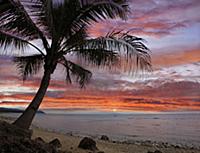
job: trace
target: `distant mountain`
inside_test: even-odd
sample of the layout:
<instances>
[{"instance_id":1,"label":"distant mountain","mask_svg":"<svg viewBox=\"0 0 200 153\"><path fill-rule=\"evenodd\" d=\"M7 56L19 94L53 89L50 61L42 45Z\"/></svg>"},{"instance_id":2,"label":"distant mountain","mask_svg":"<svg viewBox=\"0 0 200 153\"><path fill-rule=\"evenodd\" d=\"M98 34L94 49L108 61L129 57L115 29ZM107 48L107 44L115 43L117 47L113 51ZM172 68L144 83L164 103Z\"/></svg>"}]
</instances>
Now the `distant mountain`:
<instances>
[{"instance_id":1,"label":"distant mountain","mask_svg":"<svg viewBox=\"0 0 200 153\"><path fill-rule=\"evenodd\" d=\"M8 108L0 107L0 113L22 113L24 110L12 108ZM46 114L42 111L40 110L38 111L37 112L37 113Z\"/></svg>"}]
</instances>

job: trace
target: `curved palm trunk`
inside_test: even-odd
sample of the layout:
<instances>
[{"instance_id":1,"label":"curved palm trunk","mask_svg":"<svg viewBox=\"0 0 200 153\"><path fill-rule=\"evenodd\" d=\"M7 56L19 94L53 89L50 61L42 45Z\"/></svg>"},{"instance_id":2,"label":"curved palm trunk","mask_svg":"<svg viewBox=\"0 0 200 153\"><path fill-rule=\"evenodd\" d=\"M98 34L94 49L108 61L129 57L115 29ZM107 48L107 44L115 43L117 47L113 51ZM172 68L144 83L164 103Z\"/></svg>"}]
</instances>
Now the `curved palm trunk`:
<instances>
[{"instance_id":1,"label":"curved palm trunk","mask_svg":"<svg viewBox=\"0 0 200 153\"><path fill-rule=\"evenodd\" d=\"M20 127L25 129L29 129L29 128L36 113L44 97L50 82L51 76L51 71L52 70L49 69L45 70L44 75L41 82L40 86L33 100L32 101L23 113L13 124L14 124Z\"/></svg>"}]
</instances>

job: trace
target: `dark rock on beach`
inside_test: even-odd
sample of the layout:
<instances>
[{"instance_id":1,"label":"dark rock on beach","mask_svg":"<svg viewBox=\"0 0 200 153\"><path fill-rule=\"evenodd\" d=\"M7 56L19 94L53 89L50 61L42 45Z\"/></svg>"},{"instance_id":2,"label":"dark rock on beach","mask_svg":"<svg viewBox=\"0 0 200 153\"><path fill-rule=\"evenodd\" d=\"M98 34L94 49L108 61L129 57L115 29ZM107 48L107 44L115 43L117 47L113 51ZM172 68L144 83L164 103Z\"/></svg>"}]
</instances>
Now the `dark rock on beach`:
<instances>
[{"instance_id":1,"label":"dark rock on beach","mask_svg":"<svg viewBox=\"0 0 200 153\"><path fill-rule=\"evenodd\" d=\"M149 151L146 153L163 153L161 151L157 150L153 152Z\"/></svg>"},{"instance_id":2,"label":"dark rock on beach","mask_svg":"<svg viewBox=\"0 0 200 153\"><path fill-rule=\"evenodd\" d=\"M84 137L80 142L78 147L82 149L92 150L93 151L98 150L97 145L96 147L96 143L93 139L86 137Z\"/></svg>"},{"instance_id":3,"label":"dark rock on beach","mask_svg":"<svg viewBox=\"0 0 200 153\"><path fill-rule=\"evenodd\" d=\"M37 137L36 139L35 137L35 142L40 143L45 143L45 142L41 137Z\"/></svg>"},{"instance_id":4,"label":"dark rock on beach","mask_svg":"<svg viewBox=\"0 0 200 153\"><path fill-rule=\"evenodd\" d=\"M56 139L53 140L48 143L56 148L61 148L62 146L60 141L56 138Z\"/></svg>"},{"instance_id":5,"label":"dark rock on beach","mask_svg":"<svg viewBox=\"0 0 200 153\"><path fill-rule=\"evenodd\" d=\"M105 141L109 141L109 137L105 135L102 135L100 139Z\"/></svg>"},{"instance_id":6,"label":"dark rock on beach","mask_svg":"<svg viewBox=\"0 0 200 153\"><path fill-rule=\"evenodd\" d=\"M4 136L8 136L9 135L13 137L27 138L31 138L32 134L32 132L33 131L29 130L22 129L14 125L8 123L4 121L1 121L0 124L0 137Z\"/></svg>"},{"instance_id":7,"label":"dark rock on beach","mask_svg":"<svg viewBox=\"0 0 200 153\"><path fill-rule=\"evenodd\" d=\"M31 139L32 133L32 131L22 129L16 126L3 121L4 122L0 121L0 153L63 153L62 151L58 150L58 147L62 146L61 145L60 141L57 139L52 140L50 143L46 143L43 139L39 137L33 140Z\"/></svg>"}]
</instances>

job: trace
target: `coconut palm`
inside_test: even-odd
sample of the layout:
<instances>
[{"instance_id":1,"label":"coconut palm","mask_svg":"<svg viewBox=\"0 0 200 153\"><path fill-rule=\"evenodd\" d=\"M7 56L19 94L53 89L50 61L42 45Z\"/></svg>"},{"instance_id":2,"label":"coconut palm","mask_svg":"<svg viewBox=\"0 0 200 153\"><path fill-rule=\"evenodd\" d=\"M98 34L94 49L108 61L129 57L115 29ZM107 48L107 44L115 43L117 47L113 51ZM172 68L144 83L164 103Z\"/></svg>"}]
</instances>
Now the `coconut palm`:
<instances>
[{"instance_id":1,"label":"coconut palm","mask_svg":"<svg viewBox=\"0 0 200 153\"><path fill-rule=\"evenodd\" d=\"M35 50L38 54L32 54L15 57L14 61L22 75L24 80L29 76L38 73L42 68L44 73L38 91L30 104L23 113L14 123L16 125L23 128L28 129L44 97L50 82L51 76L54 72L58 64L60 64L64 66L66 70L66 80L70 83L76 81L82 87L90 80L92 73L73 61L72 58L76 57L81 64L86 63L89 67L94 66L106 68L116 67L121 70L131 72L134 70L135 66L143 70L151 70L151 62L148 48L143 44L142 39L131 35L127 32L113 30L103 37L92 38L87 35L87 30L90 24L99 21L110 18L117 18L126 19L128 10L128 6L126 0L71 0L61 0L57 1L51 0L0 0L0 42L1 50L27 50L28 46Z\"/></svg>"}]
</instances>

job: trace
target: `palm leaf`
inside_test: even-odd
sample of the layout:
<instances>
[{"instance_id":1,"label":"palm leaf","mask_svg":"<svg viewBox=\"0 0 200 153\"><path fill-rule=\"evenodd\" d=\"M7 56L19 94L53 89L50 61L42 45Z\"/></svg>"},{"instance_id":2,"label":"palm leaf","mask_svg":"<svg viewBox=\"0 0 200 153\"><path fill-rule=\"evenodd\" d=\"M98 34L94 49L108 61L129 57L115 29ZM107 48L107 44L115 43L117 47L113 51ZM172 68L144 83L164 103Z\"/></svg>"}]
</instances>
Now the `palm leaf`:
<instances>
[{"instance_id":1,"label":"palm leaf","mask_svg":"<svg viewBox=\"0 0 200 153\"><path fill-rule=\"evenodd\" d=\"M3 0L2 2L4 6L3 9L1 6L0 9L1 14L0 19L1 21L0 26L1 30L6 31L12 32L18 34L19 36L23 36L23 37L32 39L37 38L37 33L35 29L29 21L27 21L27 17L24 13L25 10L22 10L22 6L21 8L18 2L11 0ZM19 7L20 9L20 10L18 9Z\"/></svg>"},{"instance_id":2,"label":"palm leaf","mask_svg":"<svg viewBox=\"0 0 200 153\"><path fill-rule=\"evenodd\" d=\"M65 66L66 70L66 81L70 83L72 83L72 79L71 79L72 77L75 78L76 82L78 82L81 88L84 87L85 84L88 83L92 76L92 73L88 70L85 69L79 65L72 62L68 60L63 56L60 60L59 63L60 63Z\"/></svg>"},{"instance_id":3,"label":"palm leaf","mask_svg":"<svg viewBox=\"0 0 200 153\"><path fill-rule=\"evenodd\" d=\"M40 53L41 53L41 55L45 56L43 52L43 51L33 44L26 40L22 38L16 36L7 32L4 32L0 30L0 47L3 47L4 51L5 50L11 46L13 47L14 45L15 49L23 50L21 51L23 51L25 47L29 45L33 47L37 51Z\"/></svg>"},{"instance_id":4,"label":"palm leaf","mask_svg":"<svg viewBox=\"0 0 200 153\"><path fill-rule=\"evenodd\" d=\"M84 1L80 2L80 8L67 9L71 11L69 13L71 17L70 19L63 20L68 22L64 23L66 26L67 27L71 29L67 30L66 28L66 33L67 31L71 31L75 32L77 31L84 26L92 23L93 21L97 23L98 19L102 20L103 19L114 18L119 17L123 19L126 19L127 12L128 8L125 0L116 1L112 0L105 0L101 1ZM70 0L72 1L74 0Z\"/></svg>"},{"instance_id":5,"label":"palm leaf","mask_svg":"<svg viewBox=\"0 0 200 153\"><path fill-rule=\"evenodd\" d=\"M63 56L64 55L68 53L74 53L82 61L95 66L100 66L112 68L119 68L125 71L130 73L134 72L139 69L143 71L151 71L151 62L150 51L145 45L143 42L144 40L141 38L136 37L129 34L129 32L124 33L123 31L118 31L114 30L106 35L105 37L100 37L92 39L88 39L80 43L78 43L74 46L68 50L65 50L61 52Z\"/></svg>"},{"instance_id":6,"label":"palm leaf","mask_svg":"<svg viewBox=\"0 0 200 153\"><path fill-rule=\"evenodd\" d=\"M108 68L106 67L111 68L114 64L116 67L119 60L119 57L117 53L110 50L106 50L103 48L76 48L74 52L75 54L78 58L79 62L88 65L101 67Z\"/></svg>"},{"instance_id":7,"label":"palm leaf","mask_svg":"<svg viewBox=\"0 0 200 153\"><path fill-rule=\"evenodd\" d=\"M50 39L54 38L53 37L53 32L54 26L52 17L53 5L53 1L51 0L21 0L24 6L28 8L29 12L28 12L31 17L34 18L34 21L38 27L40 27L45 35Z\"/></svg>"},{"instance_id":8,"label":"palm leaf","mask_svg":"<svg viewBox=\"0 0 200 153\"><path fill-rule=\"evenodd\" d=\"M119 17L125 19L126 17L127 9L127 5L125 0L111 0L95 1L97 0L91 1L69 0L65 0L61 3L55 3L54 4L52 0L46 1L48 0L34 0L26 2L28 0L22 0L23 3L24 1L24 5L28 6L31 11L33 16L36 18L38 25L43 26L45 26L50 35L49 37L57 40L57 42L59 38L63 39L67 39L72 35L73 35L87 24L89 24L93 21L98 21L98 19L103 19Z\"/></svg>"},{"instance_id":9,"label":"palm leaf","mask_svg":"<svg viewBox=\"0 0 200 153\"><path fill-rule=\"evenodd\" d=\"M24 40L21 38L17 37L5 32L2 32L0 29L0 46L5 48L3 49L5 50L8 46L9 48L9 45L13 46L17 49L22 49L22 50L28 45L30 44L25 40Z\"/></svg>"},{"instance_id":10,"label":"palm leaf","mask_svg":"<svg viewBox=\"0 0 200 153\"><path fill-rule=\"evenodd\" d=\"M83 27L74 33L71 33L68 37L66 34L65 39L61 45L61 47L60 51L66 50L70 50L70 48L72 48L78 45L79 44L85 43L84 42L87 37L87 34L85 28L86 27Z\"/></svg>"},{"instance_id":11,"label":"palm leaf","mask_svg":"<svg viewBox=\"0 0 200 153\"><path fill-rule=\"evenodd\" d=\"M81 9L78 13L79 13L79 16L76 18L79 20L84 20L88 23L89 20L95 21L96 23L97 19L101 19L114 18L119 17L123 19L126 19L127 16L128 6L125 0L116 1L114 0L103 0L101 1L88 1L84 4L83 5Z\"/></svg>"},{"instance_id":12,"label":"palm leaf","mask_svg":"<svg viewBox=\"0 0 200 153\"><path fill-rule=\"evenodd\" d=\"M27 12L27 11L24 7L20 1L10 0L2 0L0 3L1 5L2 3L4 7L0 7L0 13L1 11L0 18L0 22L1 20L0 27L1 31L9 31L9 33L11 33L20 37L26 38L27 40L31 40L40 38L43 42L44 47L47 49L49 48L48 43L43 33L42 32L36 25L32 19Z\"/></svg>"},{"instance_id":13,"label":"palm leaf","mask_svg":"<svg viewBox=\"0 0 200 153\"><path fill-rule=\"evenodd\" d=\"M28 76L30 76L38 73L40 70L44 62L44 57L41 55L34 55L30 56L16 57L14 59L14 63L16 63L18 69L24 81L25 80L26 80Z\"/></svg>"},{"instance_id":14,"label":"palm leaf","mask_svg":"<svg viewBox=\"0 0 200 153\"><path fill-rule=\"evenodd\" d=\"M90 48L98 50L103 48L105 50L111 51L116 54L118 54L120 58L121 68L125 71L129 71L129 72L133 71L138 68L142 70L149 71L151 70L151 63L150 50L146 47L142 41L143 41L143 39L127 34L129 33L125 33L118 31L114 31L104 36L106 37L101 37L87 40L85 44L84 44L80 46L86 48L90 49Z\"/></svg>"}]
</instances>

